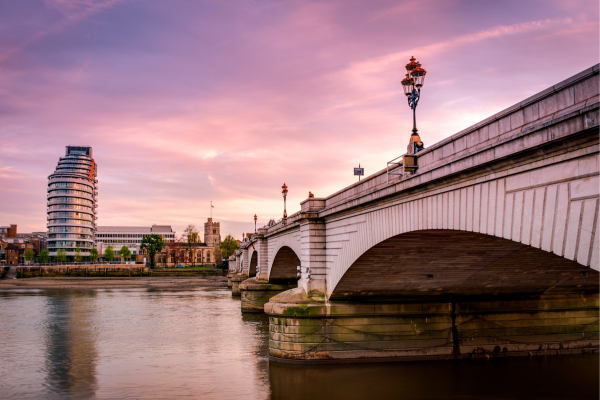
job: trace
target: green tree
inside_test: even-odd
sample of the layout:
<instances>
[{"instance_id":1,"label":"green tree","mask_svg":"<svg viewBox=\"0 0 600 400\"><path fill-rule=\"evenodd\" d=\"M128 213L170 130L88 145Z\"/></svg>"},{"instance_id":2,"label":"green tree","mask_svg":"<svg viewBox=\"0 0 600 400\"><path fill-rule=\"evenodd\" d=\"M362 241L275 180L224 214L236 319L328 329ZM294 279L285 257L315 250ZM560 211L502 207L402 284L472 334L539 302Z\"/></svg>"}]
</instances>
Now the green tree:
<instances>
[{"instance_id":1,"label":"green tree","mask_svg":"<svg viewBox=\"0 0 600 400\"><path fill-rule=\"evenodd\" d=\"M200 236L194 225L190 224L183 232L183 236L187 245L188 251L188 255L191 260L193 266L195 266L195 259L193 249L195 243L201 243Z\"/></svg>"},{"instance_id":2,"label":"green tree","mask_svg":"<svg viewBox=\"0 0 600 400\"><path fill-rule=\"evenodd\" d=\"M124 245L119 251L118 253L121 257L123 259L128 259L131 257L131 253L128 247Z\"/></svg>"},{"instance_id":3,"label":"green tree","mask_svg":"<svg viewBox=\"0 0 600 400\"><path fill-rule=\"evenodd\" d=\"M222 250L219 248L215 248L214 253L215 260L216 264L216 268L221 268L221 266L223 263L223 259Z\"/></svg>"},{"instance_id":4,"label":"green tree","mask_svg":"<svg viewBox=\"0 0 600 400\"><path fill-rule=\"evenodd\" d=\"M112 246L108 246L104 252L103 258L110 263L114 258L115 256L115 254Z\"/></svg>"},{"instance_id":5,"label":"green tree","mask_svg":"<svg viewBox=\"0 0 600 400\"><path fill-rule=\"evenodd\" d=\"M229 258L235 251L239 249L238 242L231 235L227 235L227 237L221 242L220 247L220 248L222 252L222 256L225 258Z\"/></svg>"},{"instance_id":6,"label":"green tree","mask_svg":"<svg viewBox=\"0 0 600 400\"><path fill-rule=\"evenodd\" d=\"M26 251L25 249L24 256L25 260L29 262L33 260L35 255L33 250L31 249L27 249Z\"/></svg>"},{"instance_id":7,"label":"green tree","mask_svg":"<svg viewBox=\"0 0 600 400\"><path fill-rule=\"evenodd\" d=\"M75 249L74 261L77 262L81 262L83 260L83 256L81 254L81 250L79 246Z\"/></svg>"},{"instance_id":8,"label":"green tree","mask_svg":"<svg viewBox=\"0 0 600 400\"><path fill-rule=\"evenodd\" d=\"M65 262L67 261L67 257L66 250L64 249L59 249L57 252L56 257L55 255L56 262Z\"/></svg>"},{"instance_id":9,"label":"green tree","mask_svg":"<svg viewBox=\"0 0 600 400\"><path fill-rule=\"evenodd\" d=\"M40 263L47 263L50 261L49 250L45 249L46 250L41 250L38 258Z\"/></svg>"},{"instance_id":10,"label":"green tree","mask_svg":"<svg viewBox=\"0 0 600 400\"><path fill-rule=\"evenodd\" d=\"M90 250L90 254L89 257L92 262L92 263L99 259L99 254L97 249L93 248Z\"/></svg>"},{"instance_id":11,"label":"green tree","mask_svg":"<svg viewBox=\"0 0 600 400\"><path fill-rule=\"evenodd\" d=\"M164 242L161 236L157 234L152 234L145 236L142 240L141 245L141 249L146 252L149 256L151 264L151 268L155 268L155 257L156 253L160 252L164 246Z\"/></svg>"}]
</instances>

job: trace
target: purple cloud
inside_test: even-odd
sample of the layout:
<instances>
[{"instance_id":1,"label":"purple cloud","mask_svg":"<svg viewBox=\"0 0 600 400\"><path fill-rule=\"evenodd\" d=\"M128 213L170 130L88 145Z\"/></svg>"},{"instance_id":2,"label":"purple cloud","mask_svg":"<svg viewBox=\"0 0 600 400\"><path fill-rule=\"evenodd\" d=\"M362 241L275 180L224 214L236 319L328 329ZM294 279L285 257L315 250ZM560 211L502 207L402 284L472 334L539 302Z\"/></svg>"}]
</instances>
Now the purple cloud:
<instances>
[{"instance_id":1,"label":"purple cloud","mask_svg":"<svg viewBox=\"0 0 600 400\"><path fill-rule=\"evenodd\" d=\"M201 226L210 212L209 201L215 202L215 219L222 221L224 234L253 230L253 214L257 213L260 225L282 214L281 186L285 181L290 188L288 212L295 212L309 191L324 197L354 182L351 169L360 163L368 174L379 170L404 151L412 125L412 117L401 88L404 66L413 54L429 71L417 113L419 132L428 146L598 62L598 5L596 1L508 1L500 3L469 1L352 1L308 2L242 1L230 2L75 0L32 1L14 0L0 3L0 183L1 191L0 224L17 223L20 231L45 230L46 181L67 144L92 145L99 170L99 225L131 225L172 224L179 233L188 222Z\"/></svg>"}]
</instances>

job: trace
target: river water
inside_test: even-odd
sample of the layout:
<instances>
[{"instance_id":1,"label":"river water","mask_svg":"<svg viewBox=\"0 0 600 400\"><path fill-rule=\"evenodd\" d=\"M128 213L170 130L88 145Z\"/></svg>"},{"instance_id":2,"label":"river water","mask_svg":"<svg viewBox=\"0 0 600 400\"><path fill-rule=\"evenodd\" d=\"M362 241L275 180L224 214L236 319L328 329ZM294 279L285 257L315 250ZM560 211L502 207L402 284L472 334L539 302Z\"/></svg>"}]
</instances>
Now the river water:
<instances>
[{"instance_id":1,"label":"river water","mask_svg":"<svg viewBox=\"0 0 600 400\"><path fill-rule=\"evenodd\" d=\"M180 291L166 290L123 289L84 291L0 291L0 399L112 399L153 398L232 399L576 399L599 399L599 355L587 355L450 362L422 362L312 366L275 364L268 361L268 321L265 315L241 315L239 299L232 298L229 290L205 289Z\"/></svg>"}]
</instances>

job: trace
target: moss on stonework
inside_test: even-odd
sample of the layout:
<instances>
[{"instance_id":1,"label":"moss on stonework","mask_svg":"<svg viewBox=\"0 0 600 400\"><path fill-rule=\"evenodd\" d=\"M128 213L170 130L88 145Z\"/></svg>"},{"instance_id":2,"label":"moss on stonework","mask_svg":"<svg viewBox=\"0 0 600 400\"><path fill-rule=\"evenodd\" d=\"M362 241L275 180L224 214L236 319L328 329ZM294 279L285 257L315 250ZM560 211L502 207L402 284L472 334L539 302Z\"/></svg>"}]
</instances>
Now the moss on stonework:
<instances>
[{"instance_id":1,"label":"moss on stonework","mask_svg":"<svg viewBox=\"0 0 600 400\"><path fill-rule=\"evenodd\" d=\"M294 307L292 307L286 308L284 312L285 315L307 316L309 315L308 303L301 303Z\"/></svg>"}]
</instances>

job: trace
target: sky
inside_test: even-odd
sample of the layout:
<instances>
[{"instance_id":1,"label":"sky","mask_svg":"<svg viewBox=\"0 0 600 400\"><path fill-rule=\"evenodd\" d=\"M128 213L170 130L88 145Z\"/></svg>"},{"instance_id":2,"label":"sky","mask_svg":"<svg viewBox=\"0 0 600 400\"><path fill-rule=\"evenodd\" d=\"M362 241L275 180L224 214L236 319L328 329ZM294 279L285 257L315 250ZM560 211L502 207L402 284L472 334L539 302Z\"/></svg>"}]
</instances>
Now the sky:
<instances>
[{"instance_id":1,"label":"sky","mask_svg":"<svg viewBox=\"0 0 600 400\"><path fill-rule=\"evenodd\" d=\"M370 176L405 151L412 128L412 115L400 83L405 73L404 66L413 54L427 71L417 111L418 132L427 147L599 62L599 6L597 0L412 1L348 0L323 1L269 0L3 0L0 4L0 226L17 223L19 232L45 231L47 180L68 145L92 145L98 169L98 226L168 224L180 234L189 223L202 230L213 201L213 219L221 223L221 234L242 238L242 232L254 232L253 216L257 214L259 227L283 215L282 183L288 184L288 214L298 211L309 191L323 198L357 181L352 169L360 164Z\"/></svg>"}]
</instances>

